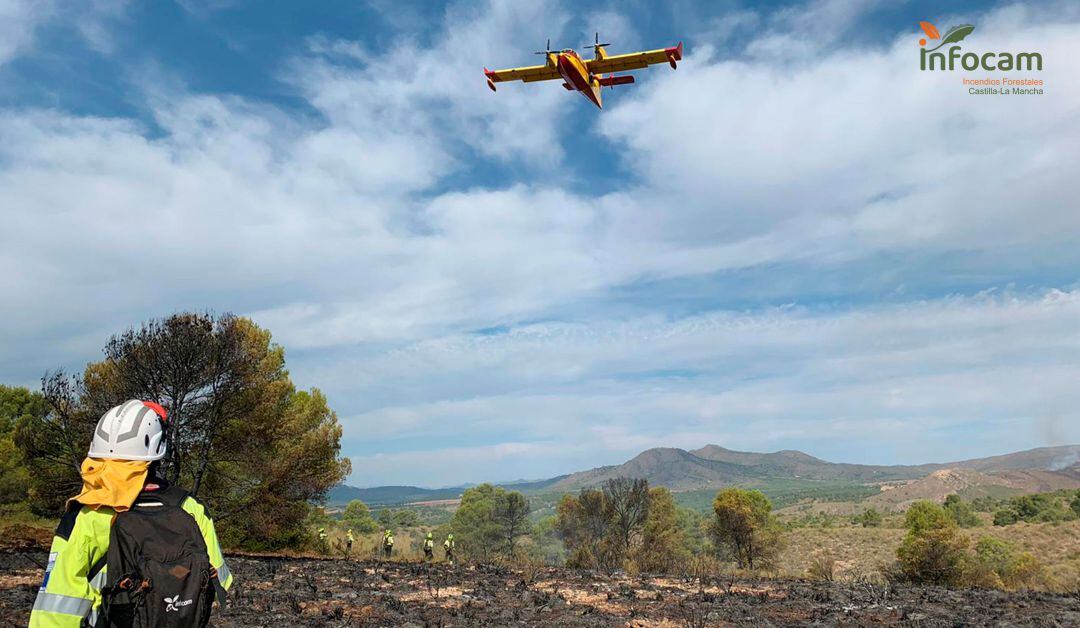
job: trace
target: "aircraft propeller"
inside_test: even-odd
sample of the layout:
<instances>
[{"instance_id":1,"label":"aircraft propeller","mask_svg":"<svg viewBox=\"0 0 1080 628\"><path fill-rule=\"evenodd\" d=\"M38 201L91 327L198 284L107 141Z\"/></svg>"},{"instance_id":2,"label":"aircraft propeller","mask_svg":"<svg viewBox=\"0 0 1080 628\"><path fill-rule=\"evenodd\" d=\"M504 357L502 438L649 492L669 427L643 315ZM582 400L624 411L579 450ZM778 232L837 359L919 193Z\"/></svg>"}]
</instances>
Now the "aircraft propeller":
<instances>
[{"instance_id":1,"label":"aircraft propeller","mask_svg":"<svg viewBox=\"0 0 1080 628\"><path fill-rule=\"evenodd\" d=\"M594 44L588 45L584 45L583 48L588 48L590 47L595 49L597 48L606 47L612 45L609 43L605 43L601 44L599 41L599 36L597 31L594 37Z\"/></svg>"},{"instance_id":2,"label":"aircraft propeller","mask_svg":"<svg viewBox=\"0 0 1080 628\"><path fill-rule=\"evenodd\" d=\"M551 54L552 51L550 47L550 37L547 41L546 46L546 50L544 51L538 51L534 52L534 54L543 55L547 55Z\"/></svg>"}]
</instances>

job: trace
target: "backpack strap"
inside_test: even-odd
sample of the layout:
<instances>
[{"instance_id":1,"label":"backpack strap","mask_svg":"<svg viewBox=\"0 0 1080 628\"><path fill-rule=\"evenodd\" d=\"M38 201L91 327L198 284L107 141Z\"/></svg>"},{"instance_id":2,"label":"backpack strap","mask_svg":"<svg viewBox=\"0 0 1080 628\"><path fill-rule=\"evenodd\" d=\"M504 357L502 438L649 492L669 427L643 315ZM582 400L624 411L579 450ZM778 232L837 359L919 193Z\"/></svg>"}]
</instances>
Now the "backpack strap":
<instances>
[{"instance_id":1,"label":"backpack strap","mask_svg":"<svg viewBox=\"0 0 1080 628\"><path fill-rule=\"evenodd\" d=\"M65 514L61 517L54 535L65 540L69 540L79 514L84 505L74 500L69 500L66 505Z\"/></svg>"},{"instance_id":2,"label":"backpack strap","mask_svg":"<svg viewBox=\"0 0 1080 628\"><path fill-rule=\"evenodd\" d=\"M107 562L107 554L103 554L90 568L86 577L93 587L93 581L105 567ZM97 587L98 591L102 589L102 587Z\"/></svg>"},{"instance_id":3,"label":"backpack strap","mask_svg":"<svg viewBox=\"0 0 1080 628\"><path fill-rule=\"evenodd\" d=\"M99 593L104 591L105 587L105 578L101 573L107 564L108 552L106 551L91 565L87 573L86 578L91 587L97 590ZM111 542L111 528L115 523L118 513L114 512L109 522L110 528L110 544Z\"/></svg>"}]
</instances>

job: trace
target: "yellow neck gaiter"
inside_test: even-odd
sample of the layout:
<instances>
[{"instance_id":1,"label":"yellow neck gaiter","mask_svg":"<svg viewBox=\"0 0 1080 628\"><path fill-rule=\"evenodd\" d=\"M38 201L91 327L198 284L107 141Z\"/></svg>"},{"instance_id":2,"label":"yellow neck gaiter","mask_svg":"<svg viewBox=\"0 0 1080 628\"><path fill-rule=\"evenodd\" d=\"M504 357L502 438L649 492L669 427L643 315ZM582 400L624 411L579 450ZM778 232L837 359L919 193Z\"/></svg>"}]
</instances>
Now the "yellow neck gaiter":
<instances>
[{"instance_id":1,"label":"yellow neck gaiter","mask_svg":"<svg viewBox=\"0 0 1080 628\"><path fill-rule=\"evenodd\" d=\"M82 462L81 471L83 487L79 495L68 501L76 501L95 510L104 507L110 507L117 511L127 511L145 485L149 462L108 459L97 459L88 457Z\"/></svg>"}]
</instances>

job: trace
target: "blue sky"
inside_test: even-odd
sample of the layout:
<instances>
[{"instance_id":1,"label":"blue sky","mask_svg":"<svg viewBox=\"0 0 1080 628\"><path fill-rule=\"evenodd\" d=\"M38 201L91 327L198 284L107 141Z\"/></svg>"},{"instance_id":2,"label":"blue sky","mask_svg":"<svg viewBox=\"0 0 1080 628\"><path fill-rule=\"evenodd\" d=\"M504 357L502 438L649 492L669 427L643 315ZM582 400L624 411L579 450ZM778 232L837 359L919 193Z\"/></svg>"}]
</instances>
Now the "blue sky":
<instances>
[{"instance_id":1,"label":"blue sky","mask_svg":"<svg viewBox=\"0 0 1080 628\"><path fill-rule=\"evenodd\" d=\"M344 453L353 459L352 485L442 484L548 476L623 460L648 447L717 445L750 450L800 449L830 460L887 463L944 460L1080 441L1080 213L1074 191L1080 152L1080 10L1072 3L950 3L947 14L931 2L669 2L569 3L233 2L226 0L139 3L0 0L0 290L0 381L32 386L47 368L80 369L119 329L181 309L229 311L253 317L283 344L295 382L324 389L345 428ZM613 52L686 43L684 62L638 73L638 84L605 93L605 111L551 83L485 88L480 68L530 64L548 36L554 46L581 47L598 30ZM980 73L918 71L918 20L976 24L970 50L1039 50L1045 59L1042 96L972 97L960 81Z\"/></svg>"}]
</instances>

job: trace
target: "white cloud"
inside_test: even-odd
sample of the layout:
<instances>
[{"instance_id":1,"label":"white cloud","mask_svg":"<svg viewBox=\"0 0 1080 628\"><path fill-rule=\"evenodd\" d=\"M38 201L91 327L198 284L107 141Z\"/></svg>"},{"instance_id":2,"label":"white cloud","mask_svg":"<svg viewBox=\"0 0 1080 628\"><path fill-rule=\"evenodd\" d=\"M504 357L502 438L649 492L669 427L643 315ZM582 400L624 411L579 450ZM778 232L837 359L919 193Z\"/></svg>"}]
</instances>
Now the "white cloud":
<instances>
[{"instance_id":1,"label":"white cloud","mask_svg":"<svg viewBox=\"0 0 1080 628\"><path fill-rule=\"evenodd\" d=\"M10 115L3 124L7 141L5 205L26 208L15 221L22 247L42 251L44 237L71 257L100 260L75 275L126 265L125 254L145 257L131 294L156 294L162 274L178 282L196 276L216 305L257 312L288 344L304 346L414 338L448 329L512 323L642 277L677 277L791 259L857 259L874 251L926 246L949 250L1061 241L1080 229L1065 192L1078 131L1055 94L990 109L965 95L958 127L951 86L921 75L910 90L894 87L898 68L911 66L907 40L883 52L849 50L789 74L762 62L740 63L687 60L677 74L651 73L639 101L624 101L605 114L602 130L625 146L642 187L597 198L544 185L432 192L446 176L462 169L461 142L512 159L520 150L534 158L559 152L556 125L548 114L566 95L548 89L499 95L461 84L469 59L485 56L466 48L470 41L497 42L507 50L532 20L499 3L490 11L450 13L442 42L403 61L401 56L374 52L357 63L320 55L306 60L298 82L329 122L323 126L233 98L166 93L154 95L154 113L166 135L155 139L131 123L30 113ZM1060 69L1068 64L1069 29L1037 25L1027 38L1040 41ZM47 262L17 247L7 253L29 268L15 281L49 291ZM291 297L236 301L226 294L294 285ZM34 326L53 323L32 307L12 315ZM122 253L114 241L141 230L166 236L129 242ZM895 107L866 107L879 95L898 96ZM998 128L1024 112L1011 134L998 140ZM496 126L515 138L506 144L490 133ZM738 99L722 93L731 84L740 85ZM1055 89L1073 89L1052 73Z\"/></svg>"},{"instance_id":2,"label":"white cloud","mask_svg":"<svg viewBox=\"0 0 1080 628\"><path fill-rule=\"evenodd\" d=\"M186 11L198 17L207 17L215 12L232 8L238 4L238 0L177 0L178 4Z\"/></svg>"},{"instance_id":3,"label":"white cloud","mask_svg":"<svg viewBox=\"0 0 1080 628\"><path fill-rule=\"evenodd\" d=\"M486 157L527 159L533 165L554 166L562 155L558 134L561 118L565 116L565 93L555 89L535 89L519 84L504 84L495 95L485 87L484 62L491 68L531 65L538 57L521 57L535 48L542 48L544 41L536 33L552 33L553 41L564 30L568 15L556 6L496 1L484 6L466 4L451 6L433 46L402 40L390 50L371 49L361 43L313 41L316 56L297 60L292 69L290 78L302 88L306 98L336 126L369 133L375 130L411 138L422 146L440 149L464 145Z\"/></svg>"},{"instance_id":4,"label":"white cloud","mask_svg":"<svg viewBox=\"0 0 1080 628\"><path fill-rule=\"evenodd\" d=\"M790 5L769 16L770 27L760 37L754 38L747 47L747 53L751 56L782 64L799 64L805 60L819 58L821 54L845 39L873 5L872 0L812 0L802 5Z\"/></svg>"},{"instance_id":5,"label":"white cloud","mask_svg":"<svg viewBox=\"0 0 1080 628\"><path fill-rule=\"evenodd\" d=\"M72 28L85 43L94 51L105 54L111 53L114 49L113 30L117 21L124 17L129 0L87 0L76 6L59 3L54 0L0 0L0 67L15 58L33 51L38 29L44 25L56 23Z\"/></svg>"},{"instance_id":6,"label":"white cloud","mask_svg":"<svg viewBox=\"0 0 1080 628\"><path fill-rule=\"evenodd\" d=\"M0 378L28 383L45 369L90 360L109 334L151 316L204 307L250 314L290 350L291 371L300 383L325 387L347 424L354 453L401 446L401 439L456 438L461 442L358 461L356 477L419 481L409 470L416 459L461 460L474 453L496 460L505 444L541 474L617 459L651 443L695 446L710 438L755 449L802 443L839 451L862 439L905 457L920 455L914 444L966 421L987 426L969 447L1010 448L1009 429L1076 435L1058 427L1075 405L1076 292L970 297L832 311L793 307L670 318L662 286L635 308L624 308L613 292L640 282L766 268L769 264L842 265L858 280L876 271L866 261L872 254L905 252L931 263L951 253L985 252L966 272L1008 275L1025 255L1040 254L1060 277L1080 228L1071 188L1080 130L1075 114L1078 25L1011 6L979 20L978 45L1041 49L1047 61L1046 96L990 100L964 94L958 76L920 74L911 33L875 50L841 45L793 66L754 49L734 62L693 46L677 72L657 67L612 101L595 129L618 148L628 183L616 192L595 194L589 181L559 176L582 157L564 153L564 125L581 112L556 85L508 85L490 94L477 64L518 66L536 31L571 37L569 11L495 1L490 7L451 7L430 45L379 50L360 42L315 39L282 73L318 115L300 114L236 96L191 93L148 78L143 96L156 128L131 120L12 108L0 118L0 209L4 222L0 290L11 297L0 303ZM761 39L804 36L805 15L767 18ZM609 36L634 40L632 25L613 12L593 16ZM473 337L467 331L499 326L509 332ZM817 3L810 11L847 11L836 3ZM827 19L857 25L847 13ZM706 308L726 296L705 294Z\"/></svg>"},{"instance_id":7,"label":"white cloud","mask_svg":"<svg viewBox=\"0 0 1080 628\"><path fill-rule=\"evenodd\" d=\"M584 31L579 35L580 41L572 40L564 44L577 50L586 58L591 58L595 52L589 46L594 44L598 35L601 43L609 43L613 44L607 51L638 50L645 45L630 19L625 15L612 10L600 10L588 14L584 20Z\"/></svg>"},{"instance_id":8,"label":"white cloud","mask_svg":"<svg viewBox=\"0 0 1080 628\"><path fill-rule=\"evenodd\" d=\"M413 481L429 487L459 486L475 480L479 477L489 481L509 481L521 479L542 479L534 476L536 458L555 459L565 459L567 454L565 446L541 443L503 442L492 445L447 448L436 451L420 451L356 456L352 458L354 464L367 468L383 468L410 469L409 474L400 476L405 481ZM368 486L363 476L358 476L355 486Z\"/></svg>"},{"instance_id":9,"label":"white cloud","mask_svg":"<svg viewBox=\"0 0 1080 628\"><path fill-rule=\"evenodd\" d=\"M652 317L623 322L537 324L494 336L454 336L324 364L312 375L325 386L373 409L344 419L349 431L381 443L454 439L462 434L505 435L564 448L558 462L587 466L618 461L651 446L698 447L710 441L737 448L770 450L798 446L818 455L863 462L885 459L910 463L1080 440L1078 405L1080 292L1051 291L1038 295L991 294L837 312L789 308L750 313L716 313L675 320ZM364 460L354 465L356 478L395 473L399 481L421 482L408 466L386 467L387 460ZM522 452L536 469L565 471L540 453ZM857 441L874 453L872 459L851 449ZM954 441L963 432L966 443Z\"/></svg>"},{"instance_id":10,"label":"white cloud","mask_svg":"<svg viewBox=\"0 0 1080 628\"><path fill-rule=\"evenodd\" d=\"M29 0L0 0L0 66L9 61L32 44L35 28L53 12L53 2L46 0L33 1Z\"/></svg>"},{"instance_id":11,"label":"white cloud","mask_svg":"<svg viewBox=\"0 0 1080 628\"><path fill-rule=\"evenodd\" d=\"M1049 23L1012 7L981 21L970 45L994 49L1042 50L1047 69L1037 75L1047 83L1044 96L983 98L969 95L960 80L964 73L921 73L913 34L903 34L885 49L837 47L794 64L766 57L725 61L707 47L691 51L677 73L651 75L634 100L624 99L603 117L602 132L625 148L626 161L643 182L644 205L663 211L656 227L664 237L688 244L707 243L717 254L713 267L735 267L722 252L743 241L770 259L856 257L883 250L991 249L1008 245L1068 242L1080 229L1080 216L1067 192L1079 154L1080 123L1070 112L1080 93L1073 76L1080 70L1077 22Z\"/></svg>"},{"instance_id":12,"label":"white cloud","mask_svg":"<svg viewBox=\"0 0 1080 628\"><path fill-rule=\"evenodd\" d=\"M81 8L86 12L73 22L79 33L91 49L102 54L112 54L115 49L114 30L119 22L124 19L131 0L84 0L85 5Z\"/></svg>"}]
</instances>

